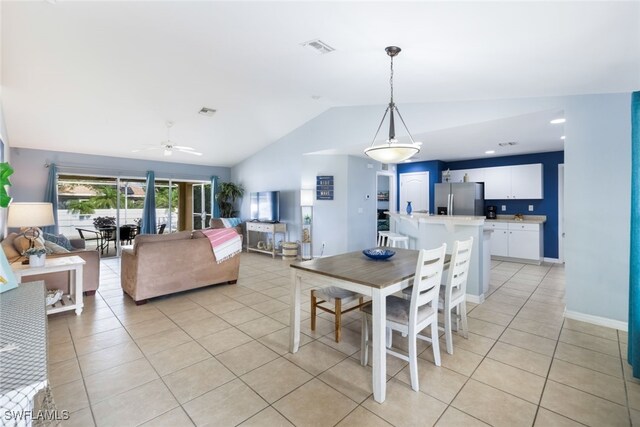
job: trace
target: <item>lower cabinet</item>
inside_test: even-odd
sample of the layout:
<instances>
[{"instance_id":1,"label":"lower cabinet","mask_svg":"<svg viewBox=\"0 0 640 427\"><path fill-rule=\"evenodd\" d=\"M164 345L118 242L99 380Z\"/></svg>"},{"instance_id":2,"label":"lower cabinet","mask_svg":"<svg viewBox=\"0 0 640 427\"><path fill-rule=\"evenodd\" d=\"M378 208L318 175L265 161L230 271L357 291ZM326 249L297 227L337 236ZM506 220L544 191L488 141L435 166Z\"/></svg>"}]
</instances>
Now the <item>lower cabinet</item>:
<instances>
[{"instance_id":1,"label":"lower cabinet","mask_svg":"<svg viewBox=\"0 0 640 427\"><path fill-rule=\"evenodd\" d=\"M485 227L494 231L491 237L491 256L515 258L534 261L540 263L543 257L543 233L542 224L490 222L492 223L486 223Z\"/></svg>"}]
</instances>

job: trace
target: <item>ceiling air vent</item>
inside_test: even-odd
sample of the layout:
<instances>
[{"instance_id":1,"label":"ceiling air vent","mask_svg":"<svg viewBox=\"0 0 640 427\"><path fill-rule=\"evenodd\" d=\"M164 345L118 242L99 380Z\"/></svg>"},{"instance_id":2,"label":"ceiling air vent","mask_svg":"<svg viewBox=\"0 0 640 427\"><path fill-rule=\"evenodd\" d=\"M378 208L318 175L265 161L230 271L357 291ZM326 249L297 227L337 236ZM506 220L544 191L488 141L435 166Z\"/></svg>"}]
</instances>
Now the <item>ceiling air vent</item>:
<instances>
[{"instance_id":1,"label":"ceiling air vent","mask_svg":"<svg viewBox=\"0 0 640 427\"><path fill-rule=\"evenodd\" d=\"M504 147L517 145L518 143L514 141L511 141L507 142L503 142L498 144L499 146Z\"/></svg>"},{"instance_id":2,"label":"ceiling air vent","mask_svg":"<svg viewBox=\"0 0 640 427\"><path fill-rule=\"evenodd\" d=\"M202 107L200 111L199 110L199 114L204 115L209 117L213 116L216 112L216 110L211 108L206 107Z\"/></svg>"},{"instance_id":3,"label":"ceiling air vent","mask_svg":"<svg viewBox=\"0 0 640 427\"><path fill-rule=\"evenodd\" d=\"M306 47L314 49L317 52L321 54L326 54L336 50L324 42L318 39L314 40L308 41L302 44L303 47Z\"/></svg>"}]
</instances>

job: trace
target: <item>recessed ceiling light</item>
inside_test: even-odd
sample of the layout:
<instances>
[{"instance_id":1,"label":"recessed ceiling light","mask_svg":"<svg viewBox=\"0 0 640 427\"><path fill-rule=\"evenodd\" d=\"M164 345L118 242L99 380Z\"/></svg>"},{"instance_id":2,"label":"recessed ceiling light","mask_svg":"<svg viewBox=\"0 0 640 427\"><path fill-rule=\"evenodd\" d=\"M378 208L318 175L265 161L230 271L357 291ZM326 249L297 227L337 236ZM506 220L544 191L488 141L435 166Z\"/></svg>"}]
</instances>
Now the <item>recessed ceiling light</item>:
<instances>
[{"instance_id":1,"label":"recessed ceiling light","mask_svg":"<svg viewBox=\"0 0 640 427\"><path fill-rule=\"evenodd\" d=\"M484 154L495 154L495 150L488 150L484 152L486 153Z\"/></svg>"},{"instance_id":2,"label":"recessed ceiling light","mask_svg":"<svg viewBox=\"0 0 640 427\"><path fill-rule=\"evenodd\" d=\"M561 124L566 122L566 119L564 118L557 118L550 121L551 124Z\"/></svg>"},{"instance_id":3,"label":"recessed ceiling light","mask_svg":"<svg viewBox=\"0 0 640 427\"><path fill-rule=\"evenodd\" d=\"M560 137L561 140L565 140L565 136L564 135Z\"/></svg>"},{"instance_id":4,"label":"recessed ceiling light","mask_svg":"<svg viewBox=\"0 0 640 427\"><path fill-rule=\"evenodd\" d=\"M316 40L311 40L303 43L301 44L303 47L307 47L314 50L318 53L322 54L326 54L336 50L324 42L318 39L314 39Z\"/></svg>"},{"instance_id":5,"label":"recessed ceiling light","mask_svg":"<svg viewBox=\"0 0 640 427\"><path fill-rule=\"evenodd\" d=\"M202 107L200 111L199 110L199 114L211 117L212 116L216 113L216 110L211 108L206 107Z\"/></svg>"},{"instance_id":6,"label":"recessed ceiling light","mask_svg":"<svg viewBox=\"0 0 640 427\"><path fill-rule=\"evenodd\" d=\"M409 163L413 161L409 159L408 159L407 159L402 162L407 163Z\"/></svg>"}]
</instances>

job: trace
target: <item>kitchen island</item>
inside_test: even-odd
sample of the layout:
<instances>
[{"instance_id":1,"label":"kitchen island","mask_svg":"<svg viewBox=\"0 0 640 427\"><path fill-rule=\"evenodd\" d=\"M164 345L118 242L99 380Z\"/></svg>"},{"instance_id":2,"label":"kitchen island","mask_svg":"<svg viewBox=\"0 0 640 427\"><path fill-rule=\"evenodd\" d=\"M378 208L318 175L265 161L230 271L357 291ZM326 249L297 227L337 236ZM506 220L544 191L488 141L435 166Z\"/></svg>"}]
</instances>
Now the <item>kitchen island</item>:
<instances>
[{"instance_id":1,"label":"kitchen island","mask_svg":"<svg viewBox=\"0 0 640 427\"><path fill-rule=\"evenodd\" d=\"M390 224L391 230L409 237L409 246L413 249L434 249L443 243L447 243L447 253L451 253L455 240L466 240L470 237L474 238L467 290L467 298L469 302L480 303L484 301L484 296L489 287L490 265L490 241L492 230L484 230L485 217L477 216L450 216L440 215L436 216L417 213L410 215L398 213L387 212L391 219Z\"/></svg>"}]
</instances>

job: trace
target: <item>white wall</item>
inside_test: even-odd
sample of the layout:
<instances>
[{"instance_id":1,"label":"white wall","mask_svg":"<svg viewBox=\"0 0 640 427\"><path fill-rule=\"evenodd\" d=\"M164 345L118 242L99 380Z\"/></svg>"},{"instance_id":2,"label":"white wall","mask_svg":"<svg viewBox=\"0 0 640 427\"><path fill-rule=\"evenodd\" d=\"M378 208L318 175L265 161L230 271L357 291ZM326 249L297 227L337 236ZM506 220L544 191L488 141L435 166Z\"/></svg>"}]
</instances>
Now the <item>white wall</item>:
<instances>
[{"instance_id":1,"label":"white wall","mask_svg":"<svg viewBox=\"0 0 640 427\"><path fill-rule=\"evenodd\" d=\"M348 251L356 251L376 246L377 221L376 172L379 168L380 163L367 159L348 155L348 181L347 222Z\"/></svg>"}]
</instances>

